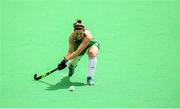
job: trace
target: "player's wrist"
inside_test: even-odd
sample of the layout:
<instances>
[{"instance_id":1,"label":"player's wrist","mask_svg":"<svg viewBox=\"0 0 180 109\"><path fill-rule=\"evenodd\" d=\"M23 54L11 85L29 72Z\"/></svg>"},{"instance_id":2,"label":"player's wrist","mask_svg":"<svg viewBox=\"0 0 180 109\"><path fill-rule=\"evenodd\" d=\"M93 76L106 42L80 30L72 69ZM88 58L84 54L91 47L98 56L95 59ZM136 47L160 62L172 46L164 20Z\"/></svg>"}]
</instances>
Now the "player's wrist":
<instances>
[{"instance_id":1,"label":"player's wrist","mask_svg":"<svg viewBox=\"0 0 180 109\"><path fill-rule=\"evenodd\" d=\"M68 62L68 60L65 56L64 58L65 62Z\"/></svg>"}]
</instances>

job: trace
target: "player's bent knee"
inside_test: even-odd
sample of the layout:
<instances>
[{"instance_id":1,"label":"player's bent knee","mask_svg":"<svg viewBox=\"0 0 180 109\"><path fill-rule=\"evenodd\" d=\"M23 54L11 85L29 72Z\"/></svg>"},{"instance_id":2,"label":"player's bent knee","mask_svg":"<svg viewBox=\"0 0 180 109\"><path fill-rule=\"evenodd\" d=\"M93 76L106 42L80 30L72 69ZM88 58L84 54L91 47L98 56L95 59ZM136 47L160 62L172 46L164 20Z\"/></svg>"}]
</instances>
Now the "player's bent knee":
<instances>
[{"instance_id":1,"label":"player's bent knee","mask_svg":"<svg viewBox=\"0 0 180 109\"><path fill-rule=\"evenodd\" d=\"M96 51L90 50L88 54L89 54L89 57L96 57L97 53Z\"/></svg>"},{"instance_id":2,"label":"player's bent knee","mask_svg":"<svg viewBox=\"0 0 180 109\"><path fill-rule=\"evenodd\" d=\"M88 53L89 57L93 58L97 56L98 52L98 50L97 46L91 46L88 51Z\"/></svg>"}]
</instances>

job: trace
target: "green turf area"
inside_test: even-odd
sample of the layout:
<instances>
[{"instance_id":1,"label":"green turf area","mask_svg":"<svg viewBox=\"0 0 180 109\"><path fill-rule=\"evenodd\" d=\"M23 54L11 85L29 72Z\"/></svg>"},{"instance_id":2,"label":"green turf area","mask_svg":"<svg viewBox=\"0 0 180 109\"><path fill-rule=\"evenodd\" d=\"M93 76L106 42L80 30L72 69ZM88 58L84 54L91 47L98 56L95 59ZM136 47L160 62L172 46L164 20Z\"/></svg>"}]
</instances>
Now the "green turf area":
<instances>
[{"instance_id":1,"label":"green turf area","mask_svg":"<svg viewBox=\"0 0 180 109\"><path fill-rule=\"evenodd\" d=\"M178 0L5 0L1 1L1 14L0 18L1 22L0 41L0 57L1 61L0 66L0 108L11 107L66 107L64 108L75 107L107 108L112 107L141 107L145 108L150 107L180 107L179 83L180 55L178 54L180 49L179 27L180 3ZM72 25L78 18L82 19L85 25L101 43L101 48L98 57L98 62L95 77L95 86L91 87L86 85L86 76L88 57L85 55L82 59L73 77L69 79L67 76L68 68L62 71L58 71L39 81L34 81L32 76L36 73L41 74L55 68L66 53L68 45L68 35L73 30ZM75 91L71 92L67 90L71 85L75 85Z\"/></svg>"}]
</instances>

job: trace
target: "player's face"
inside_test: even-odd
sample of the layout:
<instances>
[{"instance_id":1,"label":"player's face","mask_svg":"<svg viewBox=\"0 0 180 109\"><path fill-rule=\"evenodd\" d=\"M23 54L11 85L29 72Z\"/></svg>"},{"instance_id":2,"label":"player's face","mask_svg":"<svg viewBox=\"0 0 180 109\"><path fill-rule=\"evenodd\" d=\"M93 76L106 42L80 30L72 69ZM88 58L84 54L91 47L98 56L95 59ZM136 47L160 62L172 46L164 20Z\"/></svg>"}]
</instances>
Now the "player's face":
<instances>
[{"instance_id":1,"label":"player's face","mask_svg":"<svg viewBox=\"0 0 180 109\"><path fill-rule=\"evenodd\" d=\"M78 40L82 39L84 34L84 31L82 30L75 30L75 33Z\"/></svg>"}]
</instances>

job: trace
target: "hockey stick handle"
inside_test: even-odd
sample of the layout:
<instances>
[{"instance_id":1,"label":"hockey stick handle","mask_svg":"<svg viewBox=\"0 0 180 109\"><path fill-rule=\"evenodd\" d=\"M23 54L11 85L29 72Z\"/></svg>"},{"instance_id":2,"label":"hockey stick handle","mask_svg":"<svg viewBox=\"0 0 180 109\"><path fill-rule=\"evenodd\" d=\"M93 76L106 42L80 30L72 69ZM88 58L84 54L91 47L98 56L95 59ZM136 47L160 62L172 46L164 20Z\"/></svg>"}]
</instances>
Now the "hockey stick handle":
<instances>
[{"instance_id":1,"label":"hockey stick handle","mask_svg":"<svg viewBox=\"0 0 180 109\"><path fill-rule=\"evenodd\" d=\"M58 70L58 67L49 72L52 73L57 70Z\"/></svg>"}]
</instances>

